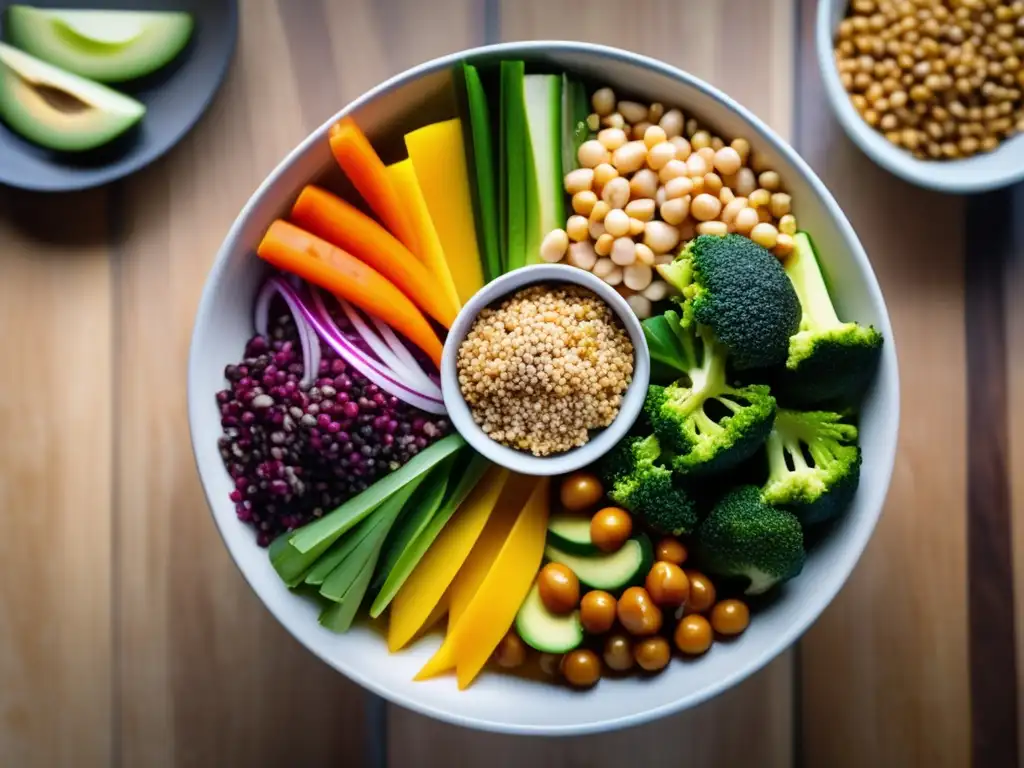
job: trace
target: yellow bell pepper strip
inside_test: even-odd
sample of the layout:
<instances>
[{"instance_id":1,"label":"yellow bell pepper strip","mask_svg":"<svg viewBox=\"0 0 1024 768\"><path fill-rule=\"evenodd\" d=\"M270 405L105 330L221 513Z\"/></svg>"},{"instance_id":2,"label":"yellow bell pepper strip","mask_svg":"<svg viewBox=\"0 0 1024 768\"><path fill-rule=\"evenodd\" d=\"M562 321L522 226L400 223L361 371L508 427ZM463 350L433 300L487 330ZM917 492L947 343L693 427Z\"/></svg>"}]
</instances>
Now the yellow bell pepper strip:
<instances>
[{"instance_id":1,"label":"yellow bell pepper strip","mask_svg":"<svg viewBox=\"0 0 1024 768\"><path fill-rule=\"evenodd\" d=\"M459 690L467 688L479 673L511 626L520 607L527 595L542 561L549 510L549 479L545 478L538 482L479 589L436 654L417 674L416 680L426 679L449 669L448 659L454 656Z\"/></svg>"},{"instance_id":2,"label":"yellow bell pepper strip","mask_svg":"<svg viewBox=\"0 0 1024 768\"><path fill-rule=\"evenodd\" d=\"M461 302L466 303L483 285L483 270L476 236L474 213L461 121L456 118L423 127L405 135L406 147L451 272Z\"/></svg>"},{"instance_id":3,"label":"yellow bell pepper strip","mask_svg":"<svg viewBox=\"0 0 1024 768\"><path fill-rule=\"evenodd\" d=\"M417 236L421 251L418 255L430 272L435 276L437 283L451 307L457 312L462 305L440 241L410 159L406 159L387 167L387 175L406 207Z\"/></svg>"},{"instance_id":4,"label":"yellow bell pepper strip","mask_svg":"<svg viewBox=\"0 0 1024 768\"><path fill-rule=\"evenodd\" d=\"M448 630L452 629L479 588L506 540L520 513L533 491L537 478L517 475L506 486L486 526L462 565L450 588Z\"/></svg>"},{"instance_id":5,"label":"yellow bell pepper strip","mask_svg":"<svg viewBox=\"0 0 1024 768\"><path fill-rule=\"evenodd\" d=\"M509 475L508 470L492 467L484 478L480 481L444 527L391 602L388 638L388 646L391 653L399 650L411 641L424 625L433 609L439 603L480 534L496 505Z\"/></svg>"}]
</instances>

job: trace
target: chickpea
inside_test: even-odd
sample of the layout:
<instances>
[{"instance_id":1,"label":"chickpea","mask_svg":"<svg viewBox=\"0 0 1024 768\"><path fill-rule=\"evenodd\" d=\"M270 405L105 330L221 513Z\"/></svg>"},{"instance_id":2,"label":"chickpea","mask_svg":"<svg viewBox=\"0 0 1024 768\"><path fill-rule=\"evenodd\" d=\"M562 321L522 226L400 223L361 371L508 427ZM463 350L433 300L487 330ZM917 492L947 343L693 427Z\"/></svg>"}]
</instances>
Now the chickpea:
<instances>
[{"instance_id":1,"label":"chickpea","mask_svg":"<svg viewBox=\"0 0 1024 768\"><path fill-rule=\"evenodd\" d=\"M635 636L642 636L653 635L660 630L663 618L660 608L655 604L646 590L640 587L629 587L623 593L618 602L617 609L617 616L619 621L628 632Z\"/></svg>"},{"instance_id":2,"label":"chickpea","mask_svg":"<svg viewBox=\"0 0 1024 768\"><path fill-rule=\"evenodd\" d=\"M650 169L644 168L636 172L629 180L630 192L630 197L631 201L643 198L654 198L658 188L659 178L657 173Z\"/></svg>"},{"instance_id":3,"label":"chickpea","mask_svg":"<svg viewBox=\"0 0 1024 768\"><path fill-rule=\"evenodd\" d=\"M696 227L696 232L699 234L721 236L728 234L729 230L728 226L725 222L716 220L700 222Z\"/></svg>"},{"instance_id":4,"label":"chickpea","mask_svg":"<svg viewBox=\"0 0 1024 768\"><path fill-rule=\"evenodd\" d=\"M598 511L593 517L590 524L590 532L592 543L604 552L613 552L619 550L632 533L632 517L626 510L616 507L607 507Z\"/></svg>"},{"instance_id":5,"label":"chickpea","mask_svg":"<svg viewBox=\"0 0 1024 768\"><path fill-rule=\"evenodd\" d=\"M589 221L582 215L573 215L567 220L566 229L568 238L574 242L579 242L589 238Z\"/></svg>"},{"instance_id":6,"label":"chickpea","mask_svg":"<svg viewBox=\"0 0 1024 768\"><path fill-rule=\"evenodd\" d=\"M686 561L688 554L684 545L677 539L673 537L665 537L657 542L655 549L655 558L657 561L670 563L681 566Z\"/></svg>"},{"instance_id":7,"label":"chickpea","mask_svg":"<svg viewBox=\"0 0 1024 768\"><path fill-rule=\"evenodd\" d=\"M567 511L574 512L582 511L596 504L604 496L604 490L598 478L592 473L580 471L571 474L564 479L560 486L560 500L562 505Z\"/></svg>"},{"instance_id":8,"label":"chickpea","mask_svg":"<svg viewBox=\"0 0 1024 768\"><path fill-rule=\"evenodd\" d=\"M735 231L741 234L749 234L752 230L759 222L759 218L756 209L747 207L742 209L737 213L733 222L733 227Z\"/></svg>"},{"instance_id":9,"label":"chickpea","mask_svg":"<svg viewBox=\"0 0 1024 768\"><path fill-rule=\"evenodd\" d=\"M749 609L744 602L734 599L728 599L716 603L711 612L711 625L718 634L729 636L739 635L748 627L750 618Z\"/></svg>"},{"instance_id":10,"label":"chickpea","mask_svg":"<svg viewBox=\"0 0 1024 768\"><path fill-rule=\"evenodd\" d=\"M645 586L653 601L660 606L675 607L684 604L689 596L689 581L683 570L676 564L659 560L654 563L645 580Z\"/></svg>"},{"instance_id":11,"label":"chickpea","mask_svg":"<svg viewBox=\"0 0 1024 768\"><path fill-rule=\"evenodd\" d=\"M572 570L563 564L551 562L545 565L540 571L537 577L537 585L541 599L548 610L556 614L565 614L575 609L579 602L580 594L580 587L578 578Z\"/></svg>"},{"instance_id":12,"label":"chickpea","mask_svg":"<svg viewBox=\"0 0 1024 768\"><path fill-rule=\"evenodd\" d=\"M595 139L583 142L580 146L577 152L577 159L580 165L584 168L593 168L602 163L609 163L612 156L608 149L599 141Z\"/></svg>"},{"instance_id":13,"label":"chickpea","mask_svg":"<svg viewBox=\"0 0 1024 768\"><path fill-rule=\"evenodd\" d=\"M763 247L770 250L777 244L778 234L778 230L771 224L764 222L760 222L751 229L750 236L751 239Z\"/></svg>"},{"instance_id":14,"label":"chickpea","mask_svg":"<svg viewBox=\"0 0 1024 768\"><path fill-rule=\"evenodd\" d=\"M514 630L510 630L501 641L495 650L493 656L496 663L503 668L515 668L520 666L524 663L526 656L526 646Z\"/></svg>"},{"instance_id":15,"label":"chickpea","mask_svg":"<svg viewBox=\"0 0 1024 768\"><path fill-rule=\"evenodd\" d=\"M580 688L591 687L599 681L601 674L601 661L594 652L586 649L577 649L565 655L560 664L560 670L563 676L570 685Z\"/></svg>"},{"instance_id":16,"label":"chickpea","mask_svg":"<svg viewBox=\"0 0 1024 768\"><path fill-rule=\"evenodd\" d=\"M711 647L713 640L713 635L711 626L707 619L702 616L694 614L683 617L675 629L674 636L675 644L679 651L687 655L699 655L704 653Z\"/></svg>"},{"instance_id":17,"label":"chickpea","mask_svg":"<svg viewBox=\"0 0 1024 768\"><path fill-rule=\"evenodd\" d=\"M609 151L613 151L627 142L627 137L624 131L618 128L607 128L600 131L597 135L597 140Z\"/></svg>"},{"instance_id":18,"label":"chickpea","mask_svg":"<svg viewBox=\"0 0 1024 768\"><path fill-rule=\"evenodd\" d=\"M592 590L583 595L580 606L580 619L584 629L591 634L603 634L611 629L616 619L617 605L615 598L607 592L600 590Z\"/></svg>"},{"instance_id":19,"label":"chickpea","mask_svg":"<svg viewBox=\"0 0 1024 768\"><path fill-rule=\"evenodd\" d=\"M753 170L744 166L736 173L736 183L733 190L737 196L748 197L757 189L757 181Z\"/></svg>"},{"instance_id":20,"label":"chickpea","mask_svg":"<svg viewBox=\"0 0 1024 768\"><path fill-rule=\"evenodd\" d=\"M564 187L566 192L571 195L591 190L594 182L594 172L592 168L579 168L567 173L564 178Z\"/></svg>"},{"instance_id":21,"label":"chickpea","mask_svg":"<svg viewBox=\"0 0 1024 768\"><path fill-rule=\"evenodd\" d=\"M690 212L694 218L700 221L709 221L715 219L721 213L722 207L721 201L716 197L708 193L702 193L694 197L690 206Z\"/></svg>"},{"instance_id":22,"label":"chickpea","mask_svg":"<svg viewBox=\"0 0 1024 768\"><path fill-rule=\"evenodd\" d=\"M609 115L615 110L616 98L612 89L605 87L594 92L591 99L592 106L596 114L602 117Z\"/></svg>"},{"instance_id":23,"label":"chickpea","mask_svg":"<svg viewBox=\"0 0 1024 768\"><path fill-rule=\"evenodd\" d=\"M714 164L715 169L722 175L732 175L738 172L743 163L740 154L735 148L730 146L721 148L715 153Z\"/></svg>"},{"instance_id":24,"label":"chickpea","mask_svg":"<svg viewBox=\"0 0 1024 768\"><path fill-rule=\"evenodd\" d=\"M666 140L661 142L650 148L647 154L647 164L653 170L657 171L664 167L667 163L675 158L676 154L676 150L675 146Z\"/></svg>"},{"instance_id":25,"label":"chickpea","mask_svg":"<svg viewBox=\"0 0 1024 768\"><path fill-rule=\"evenodd\" d=\"M607 163L601 163L594 168L594 188L602 188L610 181L618 176L618 171L611 165Z\"/></svg>"},{"instance_id":26,"label":"chickpea","mask_svg":"<svg viewBox=\"0 0 1024 768\"><path fill-rule=\"evenodd\" d=\"M664 637L656 636L642 639L634 646L634 655L637 665L649 672L656 672L665 668L669 663L671 656L671 649L669 643Z\"/></svg>"},{"instance_id":27,"label":"chickpea","mask_svg":"<svg viewBox=\"0 0 1024 768\"><path fill-rule=\"evenodd\" d=\"M686 570L690 588L690 592L686 607L689 612L696 613L702 613L712 607L716 598L716 592L713 584L707 576L695 570Z\"/></svg>"},{"instance_id":28,"label":"chickpea","mask_svg":"<svg viewBox=\"0 0 1024 768\"><path fill-rule=\"evenodd\" d=\"M634 666L634 657L631 640L627 635L616 633L608 637L605 643L603 653L604 663L611 669L618 672L626 672Z\"/></svg>"},{"instance_id":29,"label":"chickpea","mask_svg":"<svg viewBox=\"0 0 1024 768\"><path fill-rule=\"evenodd\" d=\"M662 184L668 184L672 179L687 177L689 176L689 171L685 161L678 159L672 159L658 172L657 179Z\"/></svg>"}]
</instances>

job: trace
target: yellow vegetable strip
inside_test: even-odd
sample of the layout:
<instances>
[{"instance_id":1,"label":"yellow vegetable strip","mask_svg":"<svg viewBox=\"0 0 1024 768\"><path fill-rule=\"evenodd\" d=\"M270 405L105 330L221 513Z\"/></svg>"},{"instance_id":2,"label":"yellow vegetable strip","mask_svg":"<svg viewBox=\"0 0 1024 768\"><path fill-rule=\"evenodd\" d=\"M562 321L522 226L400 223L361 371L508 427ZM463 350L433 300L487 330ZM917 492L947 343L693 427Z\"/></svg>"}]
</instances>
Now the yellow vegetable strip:
<instances>
[{"instance_id":1,"label":"yellow vegetable strip","mask_svg":"<svg viewBox=\"0 0 1024 768\"><path fill-rule=\"evenodd\" d=\"M424 625L432 611L442 598L475 543L497 503L509 475L508 470L491 467L449 521L412 572L391 603L388 637L388 649L394 653L411 641Z\"/></svg>"},{"instance_id":2,"label":"yellow vegetable strip","mask_svg":"<svg viewBox=\"0 0 1024 768\"><path fill-rule=\"evenodd\" d=\"M482 584L435 656L417 675L418 680L435 675L451 656L455 658L459 690L465 689L476 677L510 627L531 586L542 561L549 509L549 479L538 482Z\"/></svg>"},{"instance_id":3,"label":"yellow vegetable strip","mask_svg":"<svg viewBox=\"0 0 1024 768\"><path fill-rule=\"evenodd\" d=\"M411 159L407 159L387 166L387 175L406 208L415 230L421 253L417 254L437 280L440 287L456 312L461 308L461 302L440 241L415 174Z\"/></svg>"},{"instance_id":4,"label":"yellow vegetable strip","mask_svg":"<svg viewBox=\"0 0 1024 768\"><path fill-rule=\"evenodd\" d=\"M483 285L483 270L476 236L474 212L461 121L457 118L419 128L405 136L406 147L425 201L442 247L461 302L466 303Z\"/></svg>"},{"instance_id":5,"label":"yellow vegetable strip","mask_svg":"<svg viewBox=\"0 0 1024 768\"><path fill-rule=\"evenodd\" d=\"M533 491L538 478L516 475L506 486L499 500L496 508L455 578L450 589L448 630L452 629L479 588L505 542L520 513Z\"/></svg>"}]
</instances>

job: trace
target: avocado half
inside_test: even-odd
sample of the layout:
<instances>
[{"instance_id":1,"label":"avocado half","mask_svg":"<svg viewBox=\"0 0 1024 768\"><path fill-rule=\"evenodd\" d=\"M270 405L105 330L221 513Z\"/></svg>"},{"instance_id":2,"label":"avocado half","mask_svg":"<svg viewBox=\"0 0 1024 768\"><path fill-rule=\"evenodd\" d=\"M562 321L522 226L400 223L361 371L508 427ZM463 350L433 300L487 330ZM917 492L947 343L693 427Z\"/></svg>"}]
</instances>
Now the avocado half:
<instances>
[{"instance_id":1,"label":"avocado half","mask_svg":"<svg viewBox=\"0 0 1024 768\"><path fill-rule=\"evenodd\" d=\"M6 11L4 28L7 39L11 44L36 57L75 74L101 82L122 82L147 75L165 66L181 52L192 35L194 24L192 16L185 12L41 9L22 5L10 5Z\"/></svg>"},{"instance_id":2,"label":"avocado half","mask_svg":"<svg viewBox=\"0 0 1024 768\"><path fill-rule=\"evenodd\" d=\"M31 141L51 149L73 152L92 149L110 141L128 130L144 116L146 108L142 103L100 84L62 70L14 48L0 42L0 118L14 130Z\"/></svg>"}]
</instances>

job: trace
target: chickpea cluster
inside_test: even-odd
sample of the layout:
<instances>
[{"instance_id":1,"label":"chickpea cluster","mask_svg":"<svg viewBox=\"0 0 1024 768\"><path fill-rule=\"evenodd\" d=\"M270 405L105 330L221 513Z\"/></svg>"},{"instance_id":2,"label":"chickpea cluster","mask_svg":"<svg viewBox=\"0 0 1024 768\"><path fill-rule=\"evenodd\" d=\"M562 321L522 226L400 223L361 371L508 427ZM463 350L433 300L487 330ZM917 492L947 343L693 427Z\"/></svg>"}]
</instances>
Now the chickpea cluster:
<instances>
[{"instance_id":1,"label":"chickpea cluster","mask_svg":"<svg viewBox=\"0 0 1024 768\"><path fill-rule=\"evenodd\" d=\"M616 417L633 372L634 350L627 333L606 303L588 290L575 286L529 286L503 301L498 307L483 309L458 350L457 365L460 388L476 422L494 441L541 456L567 451L588 442L590 430L607 427Z\"/></svg>"},{"instance_id":2,"label":"chickpea cluster","mask_svg":"<svg viewBox=\"0 0 1024 768\"><path fill-rule=\"evenodd\" d=\"M592 272L623 294L638 317L650 317L653 302L667 298L672 289L656 275L656 266L670 262L681 246L698 234L724 234L734 231L749 237L782 258L792 252L797 223L791 212L791 196L784 191L779 175L751 150L748 140L738 137L730 143L701 127L696 119L657 103L646 105L632 101L618 101L611 88L601 88L592 95L593 112L586 120L591 137L578 148L578 168L568 170L563 181L566 192L572 196L572 211L564 229L552 230L541 243L540 257L547 262L565 262Z\"/></svg>"},{"instance_id":3,"label":"chickpea cluster","mask_svg":"<svg viewBox=\"0 0 1024 768\"><path fill-rule=\"evenodd\" d=\"M1001 2L997 0L852 0L848 16L840 24L835 43L835 59L840 78L853 104L865 121L893 143L921 159L957 159L992 150L1024 126L1021 97L1024 84L1024 2Z\"/></svg>"},{"instance_id":4,"label":"chickpea cluster","mask_svg":"<svg viewBox=\"0 0 1024 768\"><path fill-rule=\"evenodd\" d=\"M654 562L643 585L626 588L618 598L603 590L582 591L577 575L563 563L548 562L537 575L538 592L546 608L555 615L579 611L581 625L592 642L558 657L544 653L539 658L541 670L551 676L558 674L573 687L588 688L596 684L605 672L626 673L637 669L654 674L669 665L674 647L682 656L700 656L711 648L715 636L732 637L743 633L750 622L749 607L737 599L718 600L713 582L701 572L682 568L689 557L684 543L670 535L657 542ZM633 530L632 516L619 507L603 507L591 516L590 531L592 542L604 552L615 552L625 544ZM605 492L596 476L579 471L563 479L559 496L564 510L584 514L602 500ZM509 632L496 649L494 659L501 667L516 668L525 662L528 648L514 630Z\"/></svg>"}]
</instances>

